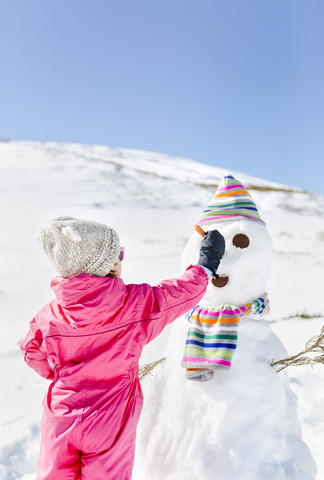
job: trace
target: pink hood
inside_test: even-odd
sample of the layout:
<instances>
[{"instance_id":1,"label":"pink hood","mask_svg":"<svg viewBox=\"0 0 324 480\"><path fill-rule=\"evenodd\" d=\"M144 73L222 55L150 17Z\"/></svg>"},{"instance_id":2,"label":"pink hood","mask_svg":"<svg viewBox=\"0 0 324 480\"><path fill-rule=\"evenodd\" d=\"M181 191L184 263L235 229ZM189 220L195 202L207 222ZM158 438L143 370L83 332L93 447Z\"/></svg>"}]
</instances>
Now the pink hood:
<instances>
[{"instance_id":1,"label":"pink hood","mask_svg":"<svg viewBox=\"0 0 324 480\"><path fill-rule=\"evenodd\" d=\"M114 319L118 311L125 305L128 295L128 291L127 287L121 279L113 279L109 277L94 277L87 274L82 274L67 279L57 276L52 280L51 285L57 299L57 303L61 306L66 322L70 324L73 328L90 327L100 326Z\"/></svg>"}]
</instances>

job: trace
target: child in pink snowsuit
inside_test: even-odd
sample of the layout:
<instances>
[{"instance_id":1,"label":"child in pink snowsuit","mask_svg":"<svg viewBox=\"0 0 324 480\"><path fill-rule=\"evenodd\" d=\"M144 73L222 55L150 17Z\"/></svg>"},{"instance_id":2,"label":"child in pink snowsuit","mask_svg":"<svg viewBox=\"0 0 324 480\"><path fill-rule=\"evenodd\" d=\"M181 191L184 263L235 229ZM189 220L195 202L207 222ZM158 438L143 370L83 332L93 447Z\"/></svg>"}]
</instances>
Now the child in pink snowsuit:
<instances>
[{"instance_id":1,"label":"child in pink snowsuit","mask_svg":"<svg viewBox=\"0 0 324 480\"><path fill-rule=\"evenodd\" d=\"M40 233L41 243L59 275L53 278L51 285L56 298L42 308L31 322L29 331L21 345L25 360L37 373L52 381L43 402L42 438L37 470L37 480L104 480L130 480L132 476L136 428L142 407L143 397L138 375L138 363L143 347L163 330L165 326L195 306L204 294L210 273L207 265L193 265L179 278L166 280L153 287L147 284L137 284L125 285L120 277L122 253L117 233L110 227L94 222L88 222L69 217L59 217L43 226Z\"/></svg>"}]
</instances>

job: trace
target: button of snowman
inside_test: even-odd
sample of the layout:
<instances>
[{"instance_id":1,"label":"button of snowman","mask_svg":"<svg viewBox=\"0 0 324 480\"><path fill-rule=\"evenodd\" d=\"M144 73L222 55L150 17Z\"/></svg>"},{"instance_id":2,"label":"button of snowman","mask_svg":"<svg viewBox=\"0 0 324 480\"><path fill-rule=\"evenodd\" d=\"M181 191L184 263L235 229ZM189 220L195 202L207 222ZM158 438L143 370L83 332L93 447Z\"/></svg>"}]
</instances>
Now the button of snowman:
<instances>
[{"instance_id":1,"label":"button of snowman","mask_svg":"<svg viewBox=\"0 0 324 480\"><path fill-rule=\"evenodd\" d=\"M257 268L265 267L265 275L268 275L269 263L265 257L271 248L271 240L266 230L265 225L251 196L244 186L232 176L226 176L218 187L206 210L204 210L198 223L194 228L203 238L198 263L212 271L211 284L207 293L204 298L204 305L198 305L191 311L187 315L189 323L184 355L181 364L186 370L186 377L191 380L204 381L211 379L216 368L230 369L234 353L237 347L239 322L241 318L247 315L251 316L264 315L269 312L269 302L267 293L257 291L258 287L254 288L249 285L244 270L248 264L251 272L251 262L257 263ZM223 231L227 234L233 234L231 244L226 246L226 250L231 258L222 260L222 235L217 231L223 223L227 223ZM252 256L248 256L244 253L249 250L251 242L250 236L255 238ZM240 298L239 289L243 294L242 299L250 298L250 302L241 304L237 302ZM231 275L218 270L219 265L231 270ZM209 291L211 288L222 289L222 293ZM265 251L261 251L263 243L266 247ZM214 252L214 259L209 255ZM239 229L238 233L235 226ZM235 305L232 299L236 301Z\"/></svg>"}]
</instances>

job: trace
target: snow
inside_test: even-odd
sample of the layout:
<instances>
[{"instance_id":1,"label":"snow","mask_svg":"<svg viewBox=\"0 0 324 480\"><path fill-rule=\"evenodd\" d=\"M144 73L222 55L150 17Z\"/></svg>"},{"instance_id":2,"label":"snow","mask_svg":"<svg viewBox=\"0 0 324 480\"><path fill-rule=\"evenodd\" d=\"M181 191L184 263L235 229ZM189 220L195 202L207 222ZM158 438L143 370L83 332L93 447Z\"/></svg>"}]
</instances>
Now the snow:
<instances>
[{"instance_id":1,"label":"snow","mask_svg":"<svg viewBox=\"0 0 324 480\"><path fill-rule=\"evenodd\" d=\"M319 333L324 317L323 281L322 274L324 263L324 196L302 192L289 192L290 188L238 173L199 164L192 161L153 153L86 145L27 142L0 142L0 197L3 206L0 212L1 232L0 312L2 321L0 353L1 416L0 437L0 478L27 480L35 477L41 414L41 400L48 384L24 364L18 346L19 341L26 333L28 323L39 308L52 298L49 284L53 272L35 237L40 225L57 215L69 215L103 222L114 227L119 233L126 250L123 274L124 281L153 283L180 273L180 258L200 214L223 176L231 173L245 184L285 190L250 190L273 241L274 249L268 290L271 302L270 326L290 353L297 353L311 336ZM279 441L275 427L276 419L268 423L266 440L257 433L253 446L243 441L237 426L242 419L228 413L232 399L219 400L220 407L211 429L210 415L201 416L202 411L214 412L214 384L200 386L184 380L183 376L175 377L163 375L164 369L182 355L184 325L180 319L143 351L142 363L151 362L167 354L167 360L143 381L145 405L140 425L134 480L143 480L147 473L141 459L150 453L140 446L141 431L151 431L150 447L156 454L156 470L163 472L165 479L187 479L177 462L186 455L194 472L206 467L214 442L221 448L218 428L223 428L222 445L227 447L232 443L233 469L238 469L250 448L254 449L255 462L264 455L263 449L277 450L278 459L282 453L273 442ZM324 367L292 367L278 374L262 366L266 379L269 374L279 387L273 391L264 385L251 403L251 391L246 409L262 419L264 412L257 396L267 395L283 409L277 418L290 428L298 428L294 416L283 414L285 406L280 395L287 396L288 387L293 391L291 403L297 402L298 415L303 437L317 464L317 480L324 480L324 462L321 450L324 440L323 387ZM168 428L175 435L172 445L162 440L157 420L166 413L169 419ZM208 439L208 447L198 459L194 444L203 436ZM186 429L179 428L184 422L183 416L174 418L177 404L190 414ZM232 387L244 392L242 385L251 384L251 371L245 378L235 377L237 381ZM273 473L274 465L268 465L259 478L286 478ZM158 393L165 389L174 393L173 402L168 402ZM197 417L201 420L198 436L189 427ZM277 352L263 352L267 358L281 354L281 342ZM314 319L300 319L300 313L322 316ZM208 469L197 478L216 478ZM225 380L219 377L219 391ZM221 472L223 479L230 478L227 473ZM149 480L158 480L159 476L151 476ZM176 344L170 347L171 337ZM184 395L189 388L192 395Z\"/></svg>"}]
</instances>

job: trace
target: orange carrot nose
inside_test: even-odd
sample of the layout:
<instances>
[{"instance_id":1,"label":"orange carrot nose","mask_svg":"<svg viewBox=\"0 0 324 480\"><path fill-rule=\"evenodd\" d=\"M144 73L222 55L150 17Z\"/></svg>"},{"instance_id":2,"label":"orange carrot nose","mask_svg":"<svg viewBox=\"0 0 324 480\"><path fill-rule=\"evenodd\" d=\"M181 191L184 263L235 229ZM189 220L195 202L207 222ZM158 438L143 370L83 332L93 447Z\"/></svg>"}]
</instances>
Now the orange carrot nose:
<instances>
[{"instance_id":1,"label":"orange carrot nose","mask_svg":"<svg viewBox=\"0 0 324 480\"><path fill-rule=\"evenodd\" d=\"M195 230L204 238L205 233L206 233L200 226L196 224L195 226L194 224L194 230ZM222 256L226 255L225 254L225 252L224 252Z\"/></svg>"},{"instance_id":2,"label":"orange carrot nose","mask_svg":"<svg viewBox=\"0 0 324 480\"><path fill-rule=\"evenodd\" d=\"M194 228L203 238L205 234L205 232L200 226L196 224L195 226L194 224Z\"/></svg>"}]
</instances>

